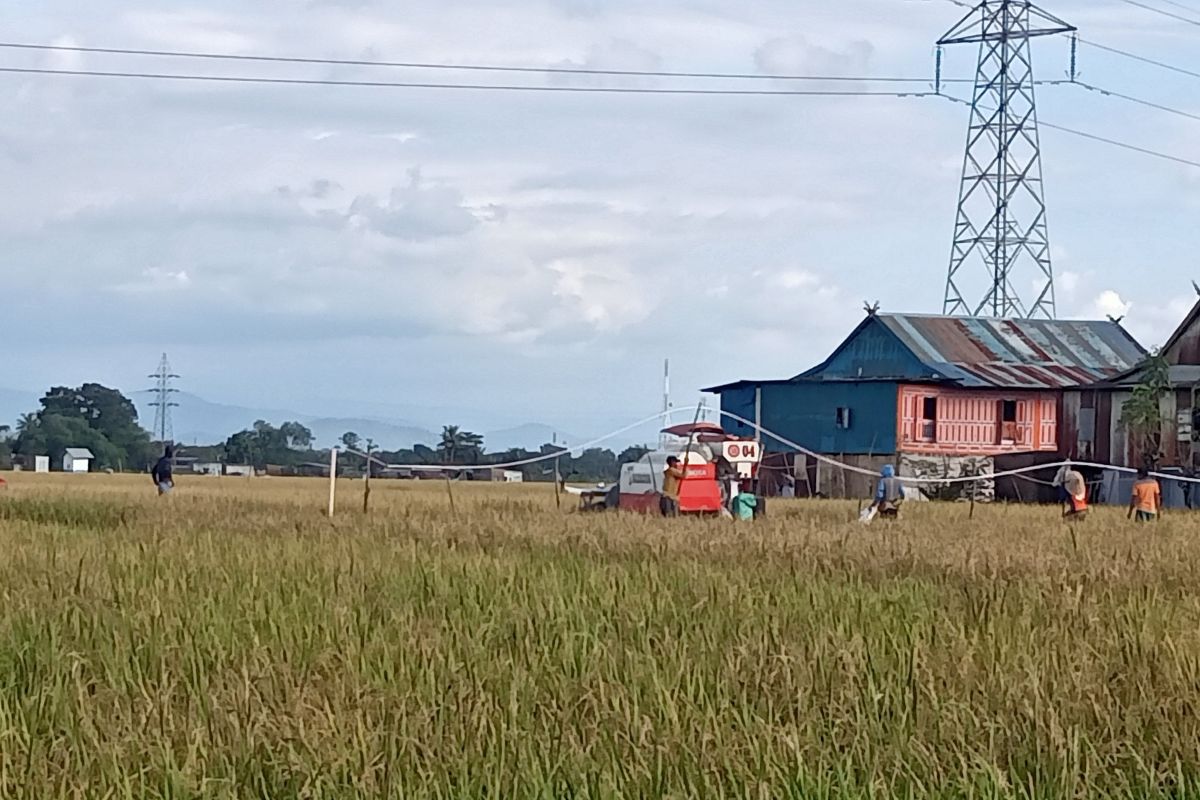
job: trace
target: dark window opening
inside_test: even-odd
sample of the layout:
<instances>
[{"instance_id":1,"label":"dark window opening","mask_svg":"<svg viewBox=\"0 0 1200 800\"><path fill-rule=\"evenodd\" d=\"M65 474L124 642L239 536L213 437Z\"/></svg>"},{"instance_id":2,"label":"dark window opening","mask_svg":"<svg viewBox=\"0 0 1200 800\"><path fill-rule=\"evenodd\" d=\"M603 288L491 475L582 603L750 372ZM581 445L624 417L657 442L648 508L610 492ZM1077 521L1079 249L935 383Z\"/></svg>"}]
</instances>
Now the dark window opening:
<instances>
[{"instance_id":1,"label":"dark window opening","mask_svg":"<svg viewBox=\"0 0 1200 800\"><path fill-rule=\"evenodd\" d=\"M1001 444L1010 444L1018 442L1017 407L1017 400L1001 400L999 404L1000 419L999 430L999 439Z\"/></svg>"},{"instance_id":2,"label":"dark window opening","mask_svg":"<svg viewBox=\"0 0 1200 800\"><path fill-rule=\"evenodd\" d=\"M838 429L848 430L851 426L851 409L847 407L840 407L836 409L835 424Z\"/></svg>"},{"instance_id":3,"label":"dark window opening","mask_svg":"<svg viewBox=\"0 0 1200 800\"><path fill-rule=\"evenodd\" d=\"M921 437L923 441L932 442L936 441L937 427L937 417L938 403L936 397L924 397L922 407L922 418Z\"/></svg>"}]
</instances>

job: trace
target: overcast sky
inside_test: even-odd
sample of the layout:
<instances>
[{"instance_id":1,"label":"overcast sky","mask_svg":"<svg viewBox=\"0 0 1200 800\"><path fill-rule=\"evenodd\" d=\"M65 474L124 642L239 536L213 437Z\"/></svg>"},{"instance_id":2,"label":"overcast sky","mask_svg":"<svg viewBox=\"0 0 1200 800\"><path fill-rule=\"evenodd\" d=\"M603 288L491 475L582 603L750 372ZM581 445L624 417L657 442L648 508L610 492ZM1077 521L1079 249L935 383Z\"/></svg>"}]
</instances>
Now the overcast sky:
<instances>
[{"instance_id":1,"label":"overcast sky","mask_svg":"<svg viewBox=\"0 0 1200 800\"><path fill-rule=\"evenodd\" d=\"M632 96L228 85L0 75L0 262L7 315L4 384L21 390L92 379L135 390L166 350L189 390L215 401L342 415L452 415L468 426L537 420L589 432L657 410L663 357L673 361L675 401L688 404L699 387L739 377L787 377L818 362L861 318L863 300L877 300L889 311L940 312L968 110L937 99ZM922 76L932 73L933 43L963 12L941 0L410 0L286 0L175 2L48 0L5 8L5 40L283 55L644 69ZM1045 180L1062 316L1128 313L1127 326L1148 346L1165 338L1195 297L1200 171L1044 129ZM1200 160L1200 123L1067 87L1042 87L1039 96L1042 119ZM315 66L265 66L0 51L1 65L363 79L563 84L566 79ZM1112 0L1064 0L1048 5L1094 40L1200 69L1195 53L1200 30ZM1082 76L1093 83L1196 111L1200 83L1081 46ZM1036 45L1039 76L1063 77L1070 45L1057 36ZM976 53L966 45L946 53L947 75L971 75ZM665 85L661 80L625 78L624 86Z\"/></svg>"}]
</instances>

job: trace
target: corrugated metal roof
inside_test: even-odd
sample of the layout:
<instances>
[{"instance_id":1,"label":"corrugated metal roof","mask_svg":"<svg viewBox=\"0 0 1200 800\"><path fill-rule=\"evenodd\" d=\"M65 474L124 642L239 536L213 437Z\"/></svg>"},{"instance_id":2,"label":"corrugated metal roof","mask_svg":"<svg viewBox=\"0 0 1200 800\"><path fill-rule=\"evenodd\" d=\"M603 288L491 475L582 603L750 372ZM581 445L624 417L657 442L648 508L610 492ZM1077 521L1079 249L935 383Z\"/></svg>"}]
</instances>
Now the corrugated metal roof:
<instances>
[{"instance_id":1,"label":"corrugated metal roof","mask_svg":"<svg viewBox=\"0 0 1200 800\"><path fill-rule=\"evenodd\" d=\"M74 459L92 459L95 457L90 450L86 448L66 448L64 453Z\"/></svg>"},{"instance_id":2,"label":"corrugated metal roof","mask_svg":"<svg viewBox=\"0 0 1200 800\"><path fill-rule=\"evenodd\" d=\"M1145 351L1116 323L1095 321L999 319L880 314L877 318L924 363L966 386L1018 388L1061 388L1100 381L1132 368L1144 358Z\"/></svg>"}]
</instances>

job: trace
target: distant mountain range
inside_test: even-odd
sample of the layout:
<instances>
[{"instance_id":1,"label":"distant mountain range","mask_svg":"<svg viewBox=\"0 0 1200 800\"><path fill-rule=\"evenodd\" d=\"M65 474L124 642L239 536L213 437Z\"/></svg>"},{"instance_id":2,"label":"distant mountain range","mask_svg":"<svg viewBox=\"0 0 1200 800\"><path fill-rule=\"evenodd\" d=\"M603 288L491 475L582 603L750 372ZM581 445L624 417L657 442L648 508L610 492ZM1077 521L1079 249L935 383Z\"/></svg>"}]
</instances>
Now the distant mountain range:
<instances>
[{"instance_id":1,"label":"distant mountain range","mask_svg":"<svg viewBox=\"0 0 1200 800\"><path fill-rule=\"evenodd\" d=\"M388 420L366 417L321 417L291 410L254 408L214 403L188 393L180 393L174 397L180 406L173 410L175 439L184 444L211 444L223 442L232 434L250 427L259 419L278 425L285 421L297 421L312 429L318 447L327 447L339 441L344 433L352 431L364 439L372 439L377 446L389 450L406 449L418 444L433 447L440 441L440 432L408 420ZM522 447L534 449L556 437L560 441L580 441L577 437L565 436L549 426L533 423L517 427L483 433L487 450L493 452ZM144 427L152 427L156 410L150 404L154 398L152 392L137 392L132 396Z\"/></svg>"},{"instance_id":2,"label":"distant mountain range","mask_svg":"<svg viewBox=\"0 0 1200 800\"><path fill-rule=\"evenodd\" d=\"M339 441L344 432L353 431L363 439L370 438L380 447L390 450L410 448L416 444L435 446L440 438L440 426L407 420L392 420L369 417L324 417L283 409L257 408L211 402L191 393L179 393L174 398L180 405L172 411L175 440L185 444L221 444L232 434L251 427L256 420L264 420L277 426L285 421L298 421L312 430L318 446L327 447ZM592 437L569 433L542 423L529 423L518 426L482 432L487 452L496 452L517 448L534 450L551 441L577 445ZM21 414L37 410L40 393L0 388L0 424L14 425ZM141 423L148 429L153 426L156 411L150 404L154 398L152 392L136 392L131 395L137 409Z\"/></svg>"}]
</instances>

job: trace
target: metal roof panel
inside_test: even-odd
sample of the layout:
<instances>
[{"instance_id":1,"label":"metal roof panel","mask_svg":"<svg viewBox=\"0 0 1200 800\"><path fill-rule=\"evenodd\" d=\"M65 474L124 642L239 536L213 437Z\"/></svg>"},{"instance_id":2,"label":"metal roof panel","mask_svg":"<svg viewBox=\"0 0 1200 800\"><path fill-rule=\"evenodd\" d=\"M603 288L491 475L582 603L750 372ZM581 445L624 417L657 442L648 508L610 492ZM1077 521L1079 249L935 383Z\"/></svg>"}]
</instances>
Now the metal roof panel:
<instances>
[{"instance_id":1,"label":"metal roof panel","mask_svg":"<svg viewBox=\"0 0 1200 800\"><path fill-rule=\"evenodd\" d=\"M964 384L1012 388L1044 387L1059 388L1094 382L1132 368L1144 358L1145 353L1118 324L1106 321L1031 320L925 316L921 315L880 315L879 319L923 362L952 378L957 371Z\"/></svg>"}]
</instances>

